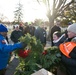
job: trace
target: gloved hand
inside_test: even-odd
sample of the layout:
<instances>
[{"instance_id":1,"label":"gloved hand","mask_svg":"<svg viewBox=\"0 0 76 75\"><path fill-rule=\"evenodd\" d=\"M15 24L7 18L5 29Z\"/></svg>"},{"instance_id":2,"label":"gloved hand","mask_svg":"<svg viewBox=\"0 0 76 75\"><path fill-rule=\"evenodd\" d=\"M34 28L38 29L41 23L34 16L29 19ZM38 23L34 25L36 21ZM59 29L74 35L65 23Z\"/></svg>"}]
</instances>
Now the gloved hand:
<instances>
[{"instance_id":1,"label":"gloved hand","mask_svg":"<svg viewBox=\"0 0 76 75\"><path fill-rule=\"evenodd\" d=\"M24 42L20 42L22 43L22 47L24 48L28 45Z\"/></svg>"}]
</instances>

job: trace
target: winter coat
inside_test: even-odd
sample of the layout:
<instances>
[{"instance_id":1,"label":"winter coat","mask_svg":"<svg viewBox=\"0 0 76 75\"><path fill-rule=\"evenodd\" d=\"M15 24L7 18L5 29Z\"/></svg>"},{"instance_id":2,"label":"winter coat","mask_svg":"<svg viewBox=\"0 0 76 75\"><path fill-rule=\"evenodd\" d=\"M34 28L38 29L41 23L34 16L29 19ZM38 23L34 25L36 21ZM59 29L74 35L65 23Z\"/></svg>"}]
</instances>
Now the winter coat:
<instances>
[{"instance_id":1,"label":"winter coat","mask_svg":"<svg viewBox=\"0 0 76 75\"><path fill-rule=\"evenodd\" d=\"M46 44L46 31L42 28L38 27L35 31L34 35L35 35L36 38L40 40L42 44Z\"/></svg>"},{"instance_id":2,"label":"winter coat","mask_svg":"<svg viewBox=\"0 0 76 75\"><path fill-rule=\"evenodd\" d=\"M66 38L65 35L64 33L58 40L54 41L53 40L54 46L58 46L65 41Z\"/></svg>"},{"instance_id":3,"label":"winter coat","mask_svg":"<svg viewBox=\"0 0 76 75\"><path fill-rule=\"evenodd\" d=\"M76 47L74 47L74 48L70 54L68 55L72 58L69 58L62 54L61 59L62 57L62 61L66 68L68 73L68 75L76 75ZM64 42L68 42L66 41L70 42L73 38L69 39L68 39Z\"/></svg>"},{"instance_id":4,"label":"winter coat","mask_svg":"<svg viewBox=\"0 0 76 75\"><path fill-rule=\"evenodd\" d=\"M23 34L21 30L18 31L14 30L11 34L10 39L11 37L11 40L15 43L19 42L19 39L22 35L23 37Z\"/></svg>"},{"instance_id":5,"label":"winter coat","mask_svg":"<svg viewBox=\"0 0 76 75\"><path fill-rule=\"evenodd\" d=\"M56 30L57 31L61 32L61 28L58 26L54 25L51 29L51 35L50 33L51 38L51 42L52 46L54 46L53 41L53 34Z\"/></svg>"},{"instance_id":6,"label":"winter coat","mask_svg":"<svg viewBox=\"0 0 76 75\"><path fill-rule=\"evenodd\" d=\"M6 37L3 37L0 33L0 70L1 70L5 68L6 68L8 61L10 57L10 52L11 52L18 48L22 48L22 43L18 43L13 45L8 44L5 38Z\"/></svg>"},{"instance_id":7,"label":"winter coat","mask_svg":"<svg viewBox=\"0 0 76 75\"><path fill-rule=\"evenodd\" d=\"M35 28L34 26L31 26L29 27L30 33L33 37L34 36Z\"/></svg>"}]
</instances>

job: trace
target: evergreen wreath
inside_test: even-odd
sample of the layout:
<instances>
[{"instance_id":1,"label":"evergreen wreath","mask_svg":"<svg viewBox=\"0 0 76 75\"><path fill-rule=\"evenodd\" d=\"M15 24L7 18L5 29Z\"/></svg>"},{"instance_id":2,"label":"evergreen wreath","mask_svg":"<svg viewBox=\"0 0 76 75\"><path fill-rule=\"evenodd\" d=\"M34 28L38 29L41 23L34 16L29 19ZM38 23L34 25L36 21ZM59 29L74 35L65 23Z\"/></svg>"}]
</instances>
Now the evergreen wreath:
<instances>
[{"instance_id":1,"label":"evergreen wreath","mask_svg":"<svg viewBox=\"0 0 76 75\"><path fill-rule=\"evenodd\" d=\"M55 47L50 47L45 50L44 49L43 45L41 44L40 40L37 40L35 36L31 36L31 35L27 33L27 35L26 33L24 37L23 35L20 39L19 38L20 42L25 42L27 45L28 46L21 50L16 50L16 54L18 55L20 62L19 66L17 67L14 75L30 75L35 72L42 68L44 68L49 71L54 73L59 65L60 65L61 58L60 57L59 58L60 54L58 47L54 46Z\"/></svg>"}]
</instances>

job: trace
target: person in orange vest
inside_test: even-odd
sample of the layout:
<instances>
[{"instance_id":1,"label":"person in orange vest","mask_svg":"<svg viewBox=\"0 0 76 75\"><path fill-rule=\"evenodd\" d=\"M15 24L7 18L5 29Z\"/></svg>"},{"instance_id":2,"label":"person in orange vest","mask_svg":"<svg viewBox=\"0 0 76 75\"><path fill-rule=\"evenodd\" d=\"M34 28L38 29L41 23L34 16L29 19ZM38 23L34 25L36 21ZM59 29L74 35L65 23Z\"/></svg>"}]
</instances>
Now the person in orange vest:
<instances>
[{"instance_id":1,"label":"person in orange vest","mask_svg":"<svg viewBox=\"0 0 76 75\"><path fill-rule=\"evenodd\" d=\"M68 37L64 43L60 44L59 49L60 47L61 55L62 62L66 68L67 72L67 75L76 75L76 23L71 24L70 27L69 25L67 29L68 33Z\"/></svg>"}]
</instances>

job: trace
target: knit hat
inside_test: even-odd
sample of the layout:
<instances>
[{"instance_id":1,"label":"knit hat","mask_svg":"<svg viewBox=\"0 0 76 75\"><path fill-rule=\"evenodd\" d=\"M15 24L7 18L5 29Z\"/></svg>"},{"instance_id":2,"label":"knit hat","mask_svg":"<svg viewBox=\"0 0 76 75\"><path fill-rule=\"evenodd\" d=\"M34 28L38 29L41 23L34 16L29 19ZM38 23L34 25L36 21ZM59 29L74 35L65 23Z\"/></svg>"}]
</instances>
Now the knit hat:
<instances>
[{"instance_id":1,"label":"knit hat","mask_svg":"<svg viewBox=\"0 0 76 75\"><path fill-rule=\"evenodd\" d=\"M68 25L67 31L70 31L76 34L76 23L71 24L69 27Z\"/></svg>"},{"instance_id":2,"label":"knit hat","mask_svg":"<svg viewBox=\"0 0 76 75\"><path fill-rule=\"evenodd\" d=\"M17 24L13 26L16 28L18 27L19 29L19 25Z\"/></svg>"},{"instance_id":3,"label":"knit hat","mask_svg":"<svg viewBox=\"0 0 76 75\"><path fill-rule=\"evenodd\" d=\"M2 24L0 24L0 32L8 32L8 29Z\"/></svg>"}]
</instances>

